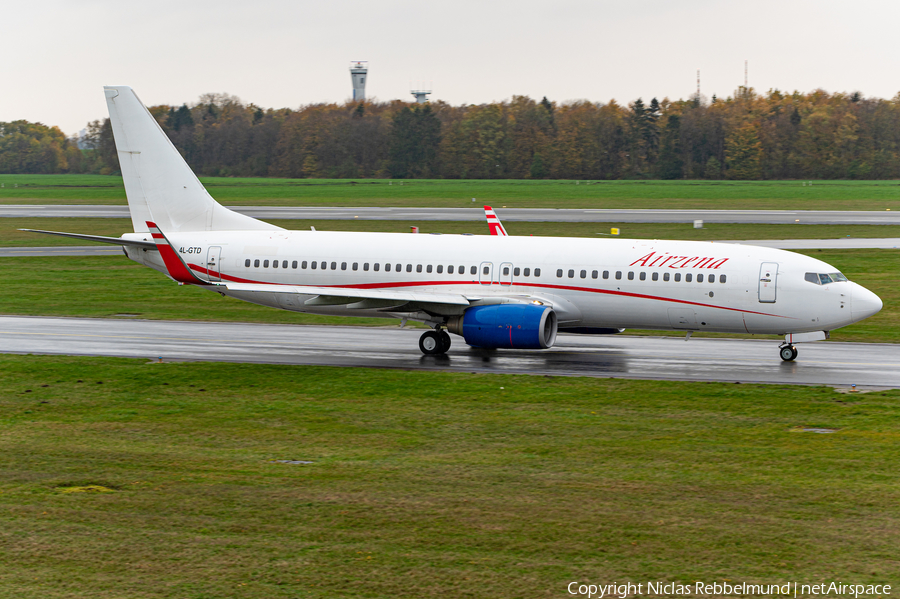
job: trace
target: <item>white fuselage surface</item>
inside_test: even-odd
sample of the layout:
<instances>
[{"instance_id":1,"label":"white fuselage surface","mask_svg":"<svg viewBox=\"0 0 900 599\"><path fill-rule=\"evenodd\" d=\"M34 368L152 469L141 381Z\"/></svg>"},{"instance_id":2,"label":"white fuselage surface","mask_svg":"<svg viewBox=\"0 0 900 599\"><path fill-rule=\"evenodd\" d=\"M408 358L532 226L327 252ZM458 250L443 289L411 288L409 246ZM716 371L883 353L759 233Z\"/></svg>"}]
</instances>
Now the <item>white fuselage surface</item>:
<instances>
[{"instance_id":1,"label":"white fuselage surface","mask_svg":"<svg viewBox=\"0 0 900 599\"><path fill-rule=\"evenodd\" d=\"M866 288L834 276L830 283L811 282L809 274L839 275L838 270L815 258L776 249L706 242L407 234L275 230L271 231L175 233L168 240L194 274L204 281L248 284L246 291L212 287L218 293L268 306L310 313L399 318L410 315L409 303L398 311L391 306L345 300L315 301L319 294L267 293L251 285L307 286L367 290L403 290L460 294L474 304L504 303L522 298L552 306L558 317L560 330L572 328L622 329L628 328L783 334L835 329L878 312L882 302ZM128 248L130 258L167 272L157 253ZM413 319L429 321L427 309ZM126 237L145 239L147 235L131 234ZM455 312L449 305L442 314Z\"/></svg>"}]
</instances>

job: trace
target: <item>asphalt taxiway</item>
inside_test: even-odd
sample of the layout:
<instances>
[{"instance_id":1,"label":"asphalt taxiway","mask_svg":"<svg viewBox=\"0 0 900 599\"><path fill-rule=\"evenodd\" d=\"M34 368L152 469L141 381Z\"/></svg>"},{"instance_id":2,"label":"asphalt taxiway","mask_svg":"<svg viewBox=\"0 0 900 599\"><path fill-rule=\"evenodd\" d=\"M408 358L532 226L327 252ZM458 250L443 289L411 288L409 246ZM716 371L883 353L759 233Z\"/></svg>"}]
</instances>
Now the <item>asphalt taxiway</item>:
<instances>
[{"instance_id":1,"label":"asphalt taxiway","mask_svg":"<svg viewBox=\"0 0 900 599\"><path fill-rule=\"evenodd\" d=\"M841 238L835 239L775 240L731 241L721 241L716 243L736 243L781 249L852 249L856 248L869 249L897 249L900 245L900 238ZM79 256L124 255L120 247L111 245L73 246L15 247L0 248L0 257L28 257Z\"/></svg>"},{"instance_id":2,"label":"asphalt taxiway","mask_svg":"<svg viewBox=\"0 0 900 599\"><path fill-rule=\"evenodd\" d=\"M506 208L494 207L503 222L601 222L624 223L689 223L700 219L707 223L808 224L841 224L900 225L900 211L730 210L595 209L538 209ZM478 208L318 207L228 206L233 210L258 219L352 220L451 221L485 221L484 211L479 203ZM0 205L0 217L21 218L56 217L130 218L128 207L124 205L37 205Z\"/></svg>"},{"instance_id":3,"label":"asphalt taxiway","mask_svg":"<svg viewBox=\"0 0 900 599\"><path fill-rule=\"evenodd\" d=\"M169 361L207 361L389 368L434 371L605 377L674 380L807 384L847 387L851 385L900 388L900 345L823 342L799 345L800 356L794 363L780 361L777 340L729 339L692 339L687 341L682 337L596 336L560 335L553 349L542 351L510 350L487 351L468 348L460 338L452 335L453 345L446 356L422 356L417 346L420 329L305 326L118 319L95 319L0 316L0 349L2 353L130 357Z\"/></svg>"}]
</instances>

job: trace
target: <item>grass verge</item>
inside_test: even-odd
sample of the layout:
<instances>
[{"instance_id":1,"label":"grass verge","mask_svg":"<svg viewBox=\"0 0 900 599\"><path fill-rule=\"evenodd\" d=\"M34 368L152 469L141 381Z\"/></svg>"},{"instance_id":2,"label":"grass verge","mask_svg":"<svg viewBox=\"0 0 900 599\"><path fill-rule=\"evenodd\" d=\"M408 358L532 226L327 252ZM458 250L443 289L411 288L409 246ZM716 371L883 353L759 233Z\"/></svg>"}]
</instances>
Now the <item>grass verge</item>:
<instances>
[{"instance_id":1,"label":"grass verge","mask_svg":"<svg viewBox=\"0 0 900 599\"><path fill-rule=\"evenodd\" d=\"M900 237L900 226L876 225L707 224L703 229L694 229L692 223L621 223L511 222L504 225L511 235L526 236L588 237L593 238L609 237L611 227L619 228L621 237L640 239L673 239L702 241L723 240L796 239L833 239L841 237L872 238ZM123 233L133 231L130 219L84 218L0 218L0 247L98 245L95 243L68 238L24 232L17 229L38 229L118 237ZM411 226L418 225L421 233L468 234L487 235L487 222L457 221L308 220L286 219L267 221L280 227L291 230L309 230L311 225L320 231L352 231L409 233Z\"/></svg>"},{"instance_id":2,"label":"grass verge","mask_svg":"<svg viewBox=\"0 0 900 599\"><path fill-rule=\"evenodd\" d=\"M487 203L519 208L598 208L753 209L898 210L900 206L900 184L896 181L816 181L811 186L799 181L585 181L539 180L429 180L391 181L379 179L345 180L203 177L201 181L218 201L231 205L321 206L472 207ZM0 175L0 203L15 204L40 203L63 204L126 204L122 178L93 175Z\"/></svg>"},{"instance_id":3,"label":"grass verge","mask_svg":"<svg viewBox=\"0 0 900 599\"><path fill-rule=\"evenodd\" d=\"M429 373L231 364L151 364L136 360L17 356L0 356L0 561L0 583L6 596L30 597L562 597L569 582L721 581L893 583L900 575L895 555L900 494L893 471L900 456L900 391L846 397L826 388ZM796 432L806 426L836 429L832 435ZM278 464L279 459L309 461L313 464Z\"/></svg>"}]
</instances>

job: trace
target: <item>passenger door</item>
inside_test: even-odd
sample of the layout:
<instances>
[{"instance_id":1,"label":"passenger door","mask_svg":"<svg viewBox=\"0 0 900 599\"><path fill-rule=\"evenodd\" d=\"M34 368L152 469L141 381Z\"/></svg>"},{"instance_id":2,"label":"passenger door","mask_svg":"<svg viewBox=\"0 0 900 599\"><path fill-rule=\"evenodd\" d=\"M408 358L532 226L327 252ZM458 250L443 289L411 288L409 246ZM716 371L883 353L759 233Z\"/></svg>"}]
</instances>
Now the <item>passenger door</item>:
<instances>
[{"instance_id":1,"label":"passenger door","mask_svg":"<svg viewBox=\"0 0 900 599\"><path fill-rule=\"evenodd\" d=\"M776 303L776 291L778 263L765 262L761 264L759 276L758 298L760 303Z\"/></svg>"},{"instance_id":2,"label":"passenger door","mask_svg":"<svg viewBox=\"0 0 900 599\"><path fill-rule=\"evenodd\" d=\"M491 262L482 262L479 268L479 280L482 285L490 285L492 281L493 266Z\"/></svg>"},{"instance_id":3,"label":"passenger door","mask_svg":"<svg viewBox=\"0 0 900 599\"><path fill-rule=\"evenodd\" d=\"M207 271L207 278L209 282L218 282L221 280L220 275L221 247L217 246L211 246L208 250L206 267Z\"/></svg>"},{"instance_id":4,"label":"passenger door","mask_svg":"<svg viewBox=\"0 0 900 599\"><path fill-rule=\"evenodd\" d=\"M509 286L512 284L513 270L513 265L510 263L502 263L500 266L500 272L498 278L501 286Z\"/></svg>"}]
</instances>

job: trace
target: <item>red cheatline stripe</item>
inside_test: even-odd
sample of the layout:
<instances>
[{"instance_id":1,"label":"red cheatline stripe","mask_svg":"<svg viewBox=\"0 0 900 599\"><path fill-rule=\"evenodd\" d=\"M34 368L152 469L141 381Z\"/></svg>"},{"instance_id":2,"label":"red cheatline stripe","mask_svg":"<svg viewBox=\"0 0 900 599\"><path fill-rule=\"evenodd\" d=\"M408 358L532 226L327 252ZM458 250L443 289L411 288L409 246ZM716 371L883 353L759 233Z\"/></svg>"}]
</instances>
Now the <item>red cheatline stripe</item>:
<instances>
[{"instance_id":1,"label":"red cheatline stripe","mask_svg":"<svg viewBox=\"0 0 900 599\"><path fill-rule=\"evenodd\" d=\"M530 283L528 284L518 284L517 287L527 287L574 291L660 301L718 309L722 310L793 319L792 317L735 308L713 305L704 303L665 297L615 290L597 289L584 287ZM480 285L478 281L465 280L449 281L428 281L371 283L351 285L319 285L300 283L274 283L244 279L220 273L215 274L222 279L240 283L285 286L308 286L339 289L371 289L375 290L382 289L446 285ZM196 264L189 264L190 269L205 274L209 274L208 270ZM499 285L499 282L493 282L492 285Z\"/></svg>"}]
</instances>

